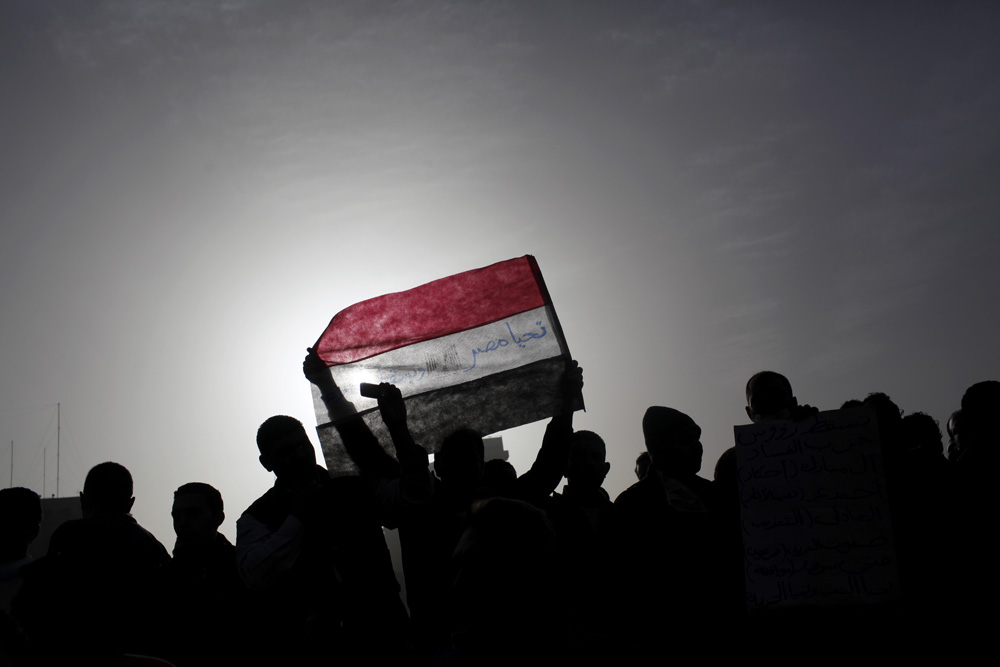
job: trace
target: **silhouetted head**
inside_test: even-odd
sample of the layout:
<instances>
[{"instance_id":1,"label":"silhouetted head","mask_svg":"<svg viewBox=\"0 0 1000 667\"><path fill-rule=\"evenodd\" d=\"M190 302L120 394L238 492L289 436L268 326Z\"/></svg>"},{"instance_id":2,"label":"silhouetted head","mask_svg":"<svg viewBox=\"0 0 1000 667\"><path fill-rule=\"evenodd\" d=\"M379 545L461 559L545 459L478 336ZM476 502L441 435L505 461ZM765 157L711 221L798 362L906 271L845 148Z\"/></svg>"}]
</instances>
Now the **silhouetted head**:
<instances>
[{"instance_id":1,"label":"silhouetted head","mask_svg":"<svg viewBox=\"0 0 1000 667\"><path fill-rule=\"evenodd\" d=\"M992 454L996 452L987 452L986 448L995 449L1000 447L998 441L998 419L1000 419L1000 381L983 381L970 386L963 395L961 405L961 428L963 449L970 451L979 450L980 454Z\"/></svg>"},{"instance_id":2,"label":"silhouetted head","mask_svg":"<svg viewBox=\"0 0 1000 667\"><path fill-rule=\"evenodd\" d=\"M547 515L539 509L523 501L504 498L490 498L473 504L466 527L455 548L452 557L452 570L455 574L451 591L460 625L485 625L495 632L524 622L525 617L535 619L540 614L550 614L555 578L555 535ZM517 641L518 637L512 636L508 641Z\"/></svg>"},{"instance_id":3,"label":"silhouetted head","mask_svg":"<svg viewBox=\"0 0 1000 667\"><path fill-rule=\"evenodd\" d=\"M28 547L38 534L42 515L40 497L34 491L21 487L0 489L0 563L16 561L26 557Z\"/></svg>"},{"instance_id":4,"label":"silhouetted head","mask_svg":"<svg viewBox=\"0 0 1000 667\"><path fill-rule=\"evenodd\" d=\"M590 431L583 430L573 433L567 466L566 477L569 483L575 487L597 488L601 486L610 469L610 465L606 460L606 446L602 438L597 434Z\"/></svg>"},{"instance_id":5,"label":"silhouetted head","mask_svg":"<svg viewBox=\"0 0 1000 667\"><path fill-rule=\"evenodd\" d=\"M493 459L484 462L482 484L487 497L514 497L516 490L517 473L512 464L502 459Z\"/></svg>"},{"instance_id":6,"label":"silhouetted head","mask_svg":"<svg viewBox=\"0 0 1000 667\"><path fill-rule=\"evenodd\" d=\"M701 468L703 448L700 442L701 428L687 415L670 407L652 406L645 413L642 424L645 441L653 466L663 472L671 474L696 474Z\"/></svg>"},{"instance_id":7,"label":"silhouetted head","mask_svg":"<svg viewBox=\"0 0 1000 667\"><path fill-rule=\"evenodd\" d=\"M887 394L880 392L873 392L863 400L862 405L874 408L879 422L880 435L887 430L898 434L902 421L902 411Z\"/></svg>"},{"instance_id":8,"label":"silhouetted head","mask_svg":"<svg viewBox=\"0 0 1000 667\"><path fill-rule=\"evenodd\" d=\"M178 539L187 539L203 542L213 540L225 517L222 497L220 492L210 485L198 482L183 484L175 491L172 509L173 526Z\"/></svg>"},{"instance_id":9,"label":"silhouetted head","mask_svg":"<svg viewBox=\"0 0 1000 667\"><path fill-rule=\"evenodd\" d=\"M919 452L923 454L941 456L944 450L941 432L937 421L926 413L916 412L904 416L901 423L904 446L911 452Z\"/></svg>"},{"instance_id":10,"label":"silhouetted head","mask_svg":"<svg viewBox=\"0 0 1000 667\"><path fill-rule=\"evenodd\" d=\"M860 407L863 405L862 401L857 399L849 399L840 406L840 409L850 409Z\"/></svg>"},{"instance_id":11,"label":"silhouetted head","mask_svg":"<svg viewBox=\"0 0 1000 667\"><path fill-rule=\"evenodd\" d=\"M85 516L92 516L96 514L115 515L124 515L129 513L134 503L133 490L133 482L130 472L122 465L112 462L106 462L94 466L87 474L81 496L81 505Z\"/></svg>"},{"instance_id":12,"label":"silhouetted head","mask_svg":"<svg viewBox=\"0 0 1000 667\"><path fill-rule=\"evenodd\" d=\"M459 429L443 439L440 450L435 454L434 469L441 481L450 488L470 492L481 485L484 467L484 444L481 436L477 431L470 429Z\"/></svg>"},{"instance_id":13,"label":"silhouetted head","mask_svg":"<svg viewBox=\"0 0 1000 667\"><path fill-rule=\"evenodd\" d=\"M753 375L746 384L747 416L755 423L761 421L784 419L791 419L798 403L789 381L785 376L773 371L762 371Z\"/></svg>"},{"instance_id":14,"label":"silhouetted head","mask_svg":"<svg viewBox=\"0 0 1000 667\"><path fill-rule=\"evenodd\" d=\"M865 397L861 404L867 408L873 408L878 426L878 437L881 445L887 474L894 476L899 464L906 452L906 447L903 441L903 412L895 402L885 394L881 392L874 392Z\"/></svg>"},{"instance_id":15,"label":"silhouetted head","mask_svg":"<svg viewBox=\"0 0 1000 667\"><path fill-rule=\"evenodd\" d=\"M279 479L296 477L311 474L316 464L315 452L302 423L292 417L284 415L277 415L266 420L259 428L257 434L257 445L260 452L259 461L265 469L274 473Z\"/></svg>"}]
</instances>

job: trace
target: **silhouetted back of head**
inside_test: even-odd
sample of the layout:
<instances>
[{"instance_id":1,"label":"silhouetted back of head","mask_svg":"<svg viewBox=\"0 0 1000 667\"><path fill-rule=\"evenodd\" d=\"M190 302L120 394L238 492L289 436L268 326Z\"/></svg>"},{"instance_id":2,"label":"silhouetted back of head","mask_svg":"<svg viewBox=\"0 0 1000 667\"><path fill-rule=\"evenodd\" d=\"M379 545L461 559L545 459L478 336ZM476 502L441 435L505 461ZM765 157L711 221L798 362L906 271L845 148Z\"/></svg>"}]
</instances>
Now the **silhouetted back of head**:
<instances>
[{"instance_id":1,"label":"silhouetted back of head","mask_svg":"<svg viewBox=\"0 0 1000 667\"><path fill-rule=\"evenodd\" d=\"M907 450L920 452L929 455L943 455L944 450L942 436L938 422L926 413L917 412L906 415L901 421L903 442Z\"/></svg>"},{"instance_id":2,"label":"silhouetted back of head","mask_svg":"<svg viewBox=\"0 0 1000 667\"><path fill-rule=\"evenodd\" d=\"M998 424L1000 417L1000 382L994 381L984 381L975 384L968 388L962 398L961 406L962 416L962 446L972 450L995 444Z\"/></svg>"},{"instance_id":3,"label":"silhouetted back of head","mask_svg":"<svg viewBox=\"0 0 1000 667\"><path fill-rule=\"evenodd\" d=\"M514 497L516 491L517 473L512 464L502 459L492 459L484 463L482 483L487 497Z\"/></svg>"},{"instance_id":4,"label":"silhouetted back of head","mask_svg":"<svg viewBox=\"0 0 1000 667\"><path fill-rule=\"evenodd\" d=\"M700 441L701 429L688 415L672 408L660 406L651 406L645 413L642 424L645 442L654 467L664 472L675 474L694 474L700 471L703 451Z\"/></svg>"},{"instance_id":5,"label":"silhouetted back of head","mask_svg":"<svg viewBox=\"0 0 1000 667\"><path fill-rule=\"evenodd\" d=\"M585 449L591 451L603 461L606 459L606 445L602 437L596 433L588 430L578 430L573 433L571 445L571 449Z\"/></svg>"},{"instance_id":6,"label":"silhouetted back of head","mask_svg":"<svg viewBox=\"0 0 1000 667\"><path fill-rule=\"evenodd\" d=\"M879 421L880 431L884 428L888 428L893 430L893 432L898 432L902 422L902 411L898 406L887 394L880 392L873 392L863 400L862 405L874 408Z\"/></svg>"},{"instance_id":7,"label":"silhouetted back of head","mask_svg":"<svg viewBox=\"0 0 1000 667\"><path fill-rule=\"evenodd\" d=\"M606 461L606 445L602 438L592 431L582 430L573 433L567 466L566 477L573 486L601 486L611 466Z\"/></svg>"},{"instance_id":8,"label":"silhouetted back of head","mask_svg":"<svg viewBox=\"0 0 1000 667\"><path fill-rule=\"evenodd\" d=\"M901 439L902 435L902 411L889 396L881 392L875 392L868 395L863 401L863 406L874 408L877 420L879 436L883 450L883 453L891 457L898 457L904 450L904 444Z\"/></svg>"},{"instance_id":9,"label":"silhouetted back of head","mask_svg":"<svg viewBox=\"0 0 1000 667\"><path fill-rule=\"evenodd\" d=\"M791 419L797 402L788 379L783 375L773 371L761 371L751 376L746 385L747 413L752 422L781 419Z\"/></svg>"},{"instance_id":10,"label":"silhouetted back of head","mask_svg":"<svg viewBox=\"0 0 1000 667\"><path fill-rule=\"evenodd\" d=\"M126 514L130 511L133 501L133 481L130 472L123 466L114 462L106 462L94 466L88 473L84 483L83 496L84 509L90 512L96 512L106 514Z\"/></svg>"},{"instance_id":11,"label":"silhouetted back of head","mask_svg":"<svg viewBox=\"0 0 1000 667\"><path fill-rule=\"evenodd\" d=\"M457 484L463 487L475 487L479 485L482 478L484 466L484 444L481 436L477 431L470 429L460 429L444 438L440 449L435 455L434 467L440 479L448 485Z\"/></svg>"}]
</instances>

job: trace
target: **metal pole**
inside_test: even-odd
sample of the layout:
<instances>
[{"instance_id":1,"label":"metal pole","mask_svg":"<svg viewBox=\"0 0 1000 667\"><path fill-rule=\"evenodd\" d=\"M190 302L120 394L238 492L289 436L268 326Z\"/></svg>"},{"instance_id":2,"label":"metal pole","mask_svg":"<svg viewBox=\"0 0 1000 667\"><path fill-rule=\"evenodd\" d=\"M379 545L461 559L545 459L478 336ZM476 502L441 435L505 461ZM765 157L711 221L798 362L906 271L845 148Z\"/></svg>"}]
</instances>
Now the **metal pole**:
<instances>
[{"instance_id":1,"label":"metal pole","mask_svg":"<svg viewBox=\"0 0 1000 667\"><path fill-rule=\"evenodd\" d=\"M59 497L60 469L61 439L61 403L57 403L57 464L56 487L56 497Z\"/></svg>"}]
</instances>

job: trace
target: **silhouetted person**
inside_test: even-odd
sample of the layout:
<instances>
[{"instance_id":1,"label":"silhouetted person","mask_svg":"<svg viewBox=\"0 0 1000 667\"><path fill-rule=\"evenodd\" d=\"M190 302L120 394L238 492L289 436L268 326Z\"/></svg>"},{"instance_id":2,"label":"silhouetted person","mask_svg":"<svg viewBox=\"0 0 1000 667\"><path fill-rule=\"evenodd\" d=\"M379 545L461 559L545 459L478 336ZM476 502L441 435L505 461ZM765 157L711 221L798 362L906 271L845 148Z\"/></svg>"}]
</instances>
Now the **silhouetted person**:
<instances>
[{"instance_id":1,"label":"silhouetted person","mask_svg":"<svg viewBox=\"0 0 1000 667\"><path fill-rule=\"evenodd\" d=\"M223 500L220 492L209 484L194 482L181 485L175 492L171 513L176 537L172 560L167 570L165 596L168 601L165 607L163 653L178 665L210 665L241 661L248 657L242 644L232 639L245 631L245 612L249 597L237 571L235 548L218 530L225 518Z\"/></svg>"},{"instance_id":2,"label":"silhouetted person","mask_svg":"<svg viewBox=\"0 0 1000 667\"><path fill-rule=\"evenodd\" d=\"M651 472L656 472L661 480L675 480L685 488L668 483L668 486L675 487L676 493L672 495L668 492L668 500L678 511L699 511L710 503L711 483L697 475L701 468L703 449L700 439L701 429L690 417L672 408L653 406L647 410L642 423L647 450L650 455L652 465Z\"/></svg>"},{"instance_id":3,"label":"silhouetted person","mask_svg":"<svg viewBox=\"0 0 1000 667\"><path fill-rule=\"evenodd\" d=\"M1000 382L991 380L977 383L969 387L963 395L961 405L962 439L964 449L977 461L995 463L1000 455L1000 405Z\"/></svg>"},{"instance_id":4,"label":"silhouetted person","mask_svg":"<svg viewBox=\"0 0 1000 667\"><path fill-rule=\"evenodd\" d=\"M721 531L722 548L721 555L724 562L723 576L728 577L724 589L726 593L726 603L723 607L729 614L727 623L740 617L745 606L745 583L743 569L744 560L740 506L740 490L738 476L738 455L735 447L730 447L723 452L717 463L714 476L715 485L712 503ZM749 378L745 387L746 413L751 422L756 423L778 420L802 420L818 413L817 409L807 405L800 405L786 376L775 371L765 370L756 373Z\"/></svg>"},{"instance_id":5,"label":"silhouetted person","mask_svg":"<svg viewBox=\"0 0 1000 667\"><path fill-rule=\"evenodd\" d=\"M960 468L965 471L975 468L987 468L993 472L1000 456L1000 381L983 381L975 384L968 388L962 397L960 423L961 445Z\"/></svg>"},{"instance_id":6,"label":"silhouetted person","mask_svg":"<svg viewBox=\"0 0 1000 667\"><path fill-rule=\"evenodd\" d=\"M935 421L921 412L903 419L901 408L885 393L873 392L863 400L863 405L875 411L882 454L901 598L900 602L887 608L913 631L929 636L936 631L936 611L946 605L950 583L946 568L940 566L950 558L953 529L949 524L949 506L953 497L947 463L941 454L940 432ZM920 439L932 441L927 445L920 445ZM928 452L936 447L937 453Z\"/></svg>"},{"instance_id":7,"label":"silhouetted person","mask_svg":"<svg viewBox=\"0 0 1000 667\"><path fill-rule=\"evenodd\" d=\"M567 482L561 493L555 493L545 507L559 524L558 528L563 533L560 538L567 541L567 553L580 553L594 548L599 530L609 520L613 505L608 494L602 486L611 466L606 459L606 446L603 439L596 433L586 430L573 432L566 469Z\"/></svg>"},{"instance_id":8,"label":"silhouetted person","mask_svg":"<svg viewBox=\"0 0 1000 667\"><path fill-rule=\"evenodd\" d=\"M1000 382L990 380L973 384L963 394L961 402L961 456L954 462L956 510L953 523L957 534L950 580L953 608L960 608L972 599L994 602L1000 594L996 572L996 546L994 538L997 506L996 483L1000 461ZM970 643L990 638L993 621L991 614L951 614L948 620L954 633L970 637Z\"/></svg>"},{"instance_id":9,"label":"silhouetted person","mask_svg":"<svg viewBox=\"0 0 1000 667\"><path fill-rule=\"evenodd\" d=\"M545 500L563 476L572 428L572 409L582 386L582 374L575 361L568 361L564 382L564 410L549 423L542 446L531 469L510 483L510 470L493 478L489 489L484 478L485 452L481 433L463 427L445 436L435 454L434 475L430 474L427 451L414 443L406 423L406 406L397 387L384 383L380 386L379 409L397 454L398 462L390 458L360 420L351 418L354 407L344 399L324 363L310 350L303 364L304 376L316 385L349 453L363 475L377 485L384 512L383 526L398 527L408 602L414 627L424 651L430 651L447 641L442 595L450 581L450 559L464 528L472 503L496 492L537 504Z\"/></svg>"},{"instance_id":10,"label":"silhouetted person","mask_svg":"<svg viewBox=\"0 0 1000 667\"><path fill-rule=\"evenodd\" d=\"M367 481L359 477L331 478L327 471L316 464L315 452L302 424L290 416L274 416L264 422L257 433L261 466L277 475L274 487L249 507L237 522L237 561L242 580L261 597L261 649L277 659L291 662L340 659L349 661L388 655L399 644L405 617L389 554L375 510L374 492Z\"/></svg>"},{"instance_id":11,"label":"silhouetted person","mask_svg":"<svg viewBox=\"0 0 1000 667\"><path fill-rule=\"evenodd\" d=\"M26 664L29 658L29 648L19 625L11 614L13 601L21 586L23 578L20 571L32 561L28 553L28 547L38 534L42 515L40 499L36 492L21 487L0 489L0 665L15 664Z\"/></svg>"},{"instance_id":12,"label":"silhouetted person","mask_svg":"<svg viewBox=\"0 0 1000 667\"><path fill-rule=\"evenodd\" d=\"M70 656L109 660L123 653L151 653L156 647L155 628L149 627L149 619L160 604L158 581L170 559L166 549L129 514L134 501L131 475L125 467L112 461L94 467L88 472L80 498L84 518L63 523L52 536L47 557L32 566L31 575L22 590L25 618L23 624L33 644L55 654L46 659L57 662Z\"/></svg>"},{"instance_id":13,"label":"silhouetted person","mask_svg":"<svg viewBox=\"0 0 1000 667\"><path fill-rule=\"evenodd\" d=\"M166 549L153 535L139 525L129 513L134 503L132 476L125 467L113 462L105 462L92 468L85 479L84 490L80 495L83 518L65 523L57 529L50 540L49 554L78 560L103 572L142 570L153 570L165 566L170 559Z\"/></svg>"},{"instance_id":14,"label":"silhouetted person","mask_svg":"<svg viewBox=\"0 0 1000 667\"><path fill-rule=\"evenodd\" d=\"M526 502L504 498L490 498L473 504L450 563L448 624L452 647L437 662L452 665L542 665L559 664L570 658L565 643L567 619L560 611L560 565L556 557L554 533L544 513Z\"/></svg>"},{"instance_id":15,"label":"silhouetted person","mask_svg":"<svg viewBox=\"0 0 1000 667\"><path fill-rule=\"evenodd\" d=\"M9 613L11 603L21 584L20 570L32 560L28 553L28 547L38 534L42 517L40 496L33 491L20 487L0 489L0 550L0 611Z\"/></svg>"},{"instance_id":16,"label":"silhouetted person","mask_svg":"<svg viewBox=\"0 0 1000 667\"><path fill-rule=\"evenodd\" d=\"M722 588L725 594L725 599L719 601L719 613L720 623L740 624L746 611L745 554L743 544L743 528L741 520L741 504L738 468L737 451L735 447L729 447L718 459L714 470L713 481L713 511L716 515L720 530L721 550L719 555L725 569L719 573L723 580Z\"/></svg>"},{"instance_id":17,"label":"silhouetted person","mask_svg":"<svg viewBox=\"0 0 1000 667\"><path fill-rule=\"evenodd\" d=\"M637 649L648 657L657 646L654 637L669 627L686 641L697 642L707 630L705 622L719 597L719 531L710 510L713 498L712 483L698 476L702 461L701 429L688 415L669 407L653 406L646 411L642 426L647 449L651 456L652 466L647 476L621 493L614 503L621 548L618 569L624 577L619 587L626 596L617 612L631 627L634 636L648 638L636 644Z\"/></svg>"},{"instance_id":18,"label":"silhouetted person","mask_svg":"<svg viewBox=\"0 0 1000 667\"><path fill-rule=\"evenodd\" d=\"M572 436L566 471L567 483L559 494L554 492L544 507L556 533L556 544L568 617L577 634L574 643L585 642L590 648L590 659L600 662L612 656L617 647L613 647L605 617L613 603L611 570L613 566L611 554L619 545L613 544L612 524L614 520L614 505L602 485L611 467L606 458L606 444L599 435L590 431L576 431Z\"/></svg>"}]
</instances>

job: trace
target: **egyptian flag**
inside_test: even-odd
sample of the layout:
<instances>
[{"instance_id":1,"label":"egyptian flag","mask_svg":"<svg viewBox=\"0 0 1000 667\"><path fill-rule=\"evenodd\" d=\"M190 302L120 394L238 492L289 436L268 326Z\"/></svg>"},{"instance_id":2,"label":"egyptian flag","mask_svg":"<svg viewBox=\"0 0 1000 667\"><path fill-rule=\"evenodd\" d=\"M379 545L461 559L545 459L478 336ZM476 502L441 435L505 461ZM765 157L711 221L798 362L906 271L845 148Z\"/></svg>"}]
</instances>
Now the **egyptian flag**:
<instances>
[{"instance_id":1,"label":"egyptian flag","mask_svg":"<svg viewBox=\"0 0 1000 667\"><path fill-rule=\"evenodd\" d=\"M524 256L430 282L412 289L363 301L336 314L313 348L330 369L332 377L353 410L330 416L317 388L312 388L321 444L330 471L334 474L350 474L357 470L345 451L335 424L361 416L387 452L395 453L379 413L376 400L360 396L359 384L388 382L397 386L405 398L409 428L415 440L431 452L439 449L442 438L460 428L471 428L485 435L552 416L559 407L561 380L569 352L537 263L532 256Z\"/></svg>"}]
</instances>

